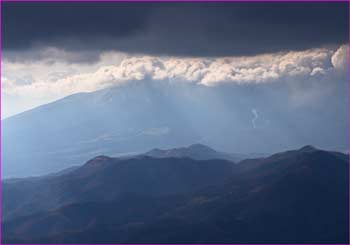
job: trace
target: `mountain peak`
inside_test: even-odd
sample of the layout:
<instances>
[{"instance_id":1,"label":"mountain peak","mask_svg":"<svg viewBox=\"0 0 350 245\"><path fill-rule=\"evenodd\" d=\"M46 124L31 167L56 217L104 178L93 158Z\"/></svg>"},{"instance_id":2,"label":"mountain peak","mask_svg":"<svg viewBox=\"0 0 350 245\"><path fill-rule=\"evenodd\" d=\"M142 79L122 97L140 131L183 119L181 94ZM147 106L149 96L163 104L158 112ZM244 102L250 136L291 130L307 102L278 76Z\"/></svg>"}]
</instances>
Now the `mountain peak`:
<instances>
[{"instance_id":1,"label":"mountain peak","mask_svg":"<svg viewBox=\"0 0 350 245\"><path fill-rule=\"evenodd\" d=\"M145 153L145 155L158 158L173 157L181 158L185 157L190 158L197 160L219 159L222 159L231 160L230 156L227 154L220 152L217 151L203 144L197 143L184 147L175 148L164 150L156 148L150 151Z\"/></svg>"},{"instance_id":2,"label":"mountain peak","mask_svg":"<svg viewBox=\"0 0 350 245\"><path fill-rule=\"evenodd\" d=\"M99 156L98 156L90 160L85 164L88 165L97 165L106 161L108 161L112 159L112 158L107 156L101 155Z\"/></svg>"},{"instance_id":3,"label":"mountain peak","mask_svg":"<svg viewBox=\"0 0 350 245\"><path fill-rule=\"evenodd\" d=\"M318 150L316 148L310 145L305 145L307 146L303 146L303 147L299 149L299 151L304 152L312 152Z\"/></svg>"},{"instance_id":4,"label":"mountain peak","mask_svg":"<svg viewBox=\"0 0 350 245\"><path fill-rule=\"evenodd\" d=\"M209 151L207 150L211 151L215 151L214 149L210 148L210 147L200 143L196 143L191 145L190 145L186 148L191 149L202 150Z\"/></svg>"}]
</instances>

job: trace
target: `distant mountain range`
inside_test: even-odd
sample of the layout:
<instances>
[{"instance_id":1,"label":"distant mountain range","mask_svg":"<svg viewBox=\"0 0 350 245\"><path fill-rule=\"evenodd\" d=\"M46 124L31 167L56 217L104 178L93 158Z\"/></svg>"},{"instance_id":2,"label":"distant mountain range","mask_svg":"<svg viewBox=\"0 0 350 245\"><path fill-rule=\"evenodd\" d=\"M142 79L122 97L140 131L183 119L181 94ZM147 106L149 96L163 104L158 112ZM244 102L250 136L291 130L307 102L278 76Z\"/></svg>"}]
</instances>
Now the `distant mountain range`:
<instances>
[{"instance_id":1,"label":"distant mountain range","mask_svg":"<svg viewBox=\"0 0 350 245\"><path fill-rule=\"evenodd\" d=\"M335 125L333 113L323 113L323 106L321 111L299 108L286 111L286 107L278 103L266 103L266 97L254 90L240 86L228 91L224 86L212 87L184 85L173 85L168 82L136 81L124 86L114 87L90 93L75 94L2 120L2 178L39 176L62 170L69 167L79 165L98 155L106 155L114 157L134 155L140 154L155 148L170 149L195 143L201 143L221 150L221 158L229 159L236 162L245 158L262 157L254 153L271 153L294 148L308 142L326 149L342 149L347 140L343 133L347 129L346 117ZM253 122L252 108L257 108L259 118ZM148 153L156 156L168 153L156 151ZM274 101L284 101L285 98L274 97ZM290 120L295 125L292 130L288 123ZM321 121L324 127L313 127Z\"/></svg>"},{"instance_id":2,"label":"distant mountain range","mask_svg":"<svg viewBox=\"0 0 350 245\"><path fill-rule=\"evenodd\" d=\"M3 243L348 243L348 155L340 153L321 150L308 146L296 150L278 153L268 157L243 160L237 163L233 162L227 154L217 152L204 145L197 144L188 147L166 150L153 150L144 154L118 158L99 156L90 160L80 167L75 167L59 173L38 177L19 179L10 179L3 182L3 212L2 235Z\"/></svg>"},{"instance_id":3,"label":"distant mountain range","mask_svg":"<svg viewBox=\"0 0 350 245\"><path fill-rule=\"evenodd\" d=\"M208 123L216 124L210 115L215 112L215 108L205 106L202 101L197 101L191 96L178 100L179 92L175 87L171 91L168 86L151 91L149 87L139 83L123 87L111 88L91 93L85 93L75 94L6 119L2 121L3 131L3 177L19 177L38 176L62 170L71 166L80 164L97 155L108 155L112 156L135 155L156 147L172 148L181 145L188 145L194 142L203 142L202 134L210 138L216 137L221 134L213 131L208 127ZM213 92L209 90L205 90L200 93L205 97ZM218 125L215 131L224 130L223 125ZM183 111L184 105L187 109Z\"/></svg>"},{"instance_id":4,"label":"distant mountain range","mask_svg":"<svg viewBox=\"0 0 350 245\"><path fill-rule=\"evenodd\" d=\"M198 160L223 159L230 161L238 162L244 159L251 158L256 158L265 156L265 154L252 153L250 154L233 154L222 152L217 151L205 145L197 143L198 144L193 144L187 147L174 148L166 150L160 149L157 148L145 153L144 155L156 158L167 158L171 157L180 158L186 157Z\"/></svg>"}]
</instances>

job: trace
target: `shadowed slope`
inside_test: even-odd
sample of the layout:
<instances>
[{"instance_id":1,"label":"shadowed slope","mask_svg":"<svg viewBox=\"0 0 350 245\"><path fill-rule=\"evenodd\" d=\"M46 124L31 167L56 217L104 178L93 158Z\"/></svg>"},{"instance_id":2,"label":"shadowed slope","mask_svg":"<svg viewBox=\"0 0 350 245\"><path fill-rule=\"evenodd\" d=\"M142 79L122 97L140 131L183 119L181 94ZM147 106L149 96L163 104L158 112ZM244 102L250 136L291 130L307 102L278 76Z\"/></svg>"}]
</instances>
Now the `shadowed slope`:
<instances>
[{"instance_id":1,"label":"shadowed slope","mask_svg":"<svg viewBox=\"0 0 350 245\"><path fill-rule=\"evenodd\" d=\"M348 243L348 167L347 156L341 153L329 152L307 147L299 150L276 154L264 159L247 160L235 165L232 173L224 174L233 167L224 161L199 161L172 158L153 159L148 157L123 161L106 157L97 157L78 170L65 176L86 181L75 195L79 194L80 201L61 206L54 210L10 219L3 224L5 241L10 243L23 242L74 243L262 243ZM108 181L110 175L125 180L131 193L122 195L113 200L109 198L123 181ZM99 186L97 177L104 172L104 184ZM135 176L139 181L133 185L127 180ZM121 164L129 165L124 171L117 166ZM140 171L140 175L135 173L134 165ZM156 179L161 181L156 185L152 185ZM114 174L121 171L123 176ZM220 177L228 176L224 181ZM148 176L159 176L153 179ZM115 161L110 167L110 161ZM209 178L211 183L205 183Z\"/></svg>"}]
</instances>

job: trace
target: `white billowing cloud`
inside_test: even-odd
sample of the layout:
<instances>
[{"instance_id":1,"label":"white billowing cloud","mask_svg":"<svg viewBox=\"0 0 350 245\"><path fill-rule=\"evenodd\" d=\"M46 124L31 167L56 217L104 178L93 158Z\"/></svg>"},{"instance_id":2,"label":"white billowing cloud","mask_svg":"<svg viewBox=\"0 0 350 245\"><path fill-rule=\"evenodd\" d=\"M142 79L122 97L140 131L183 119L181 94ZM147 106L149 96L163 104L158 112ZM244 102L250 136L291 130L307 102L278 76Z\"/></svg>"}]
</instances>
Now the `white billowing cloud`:
<instances>
[{"instance_id":1,"label":"white billowing cloud","mask_svg":"<svg viewBox=\"0 0 350 245\"><path fill-rule=\"evenodd\" d=\"M48 102L77 92L90 92L113 86L122 85L131 81L150 80L159 80L194 83L205 86L215 86L223 83L242 84L261 84L282 81L286 78L299 78L323 75L333 70L337 71L346 68L346 46L344 45L336 50L324 48L276 53L244 57L204 58L190 58L174 57L130 56L124 53L116 52L106 52L101 54L95 63L75 62L81 58L74 54L54 48L50 48L41 52L41 58L37 60L20 62L4 58L3 63L3 71L2 90L5 95L12 96L43 98Z\"/></svg>"},{"instance_id":2,"label":"white billowing cloud","mask_svg":"<svg viewBox=\"0 0 350 245\"><path fill-rule=\"evenodd\" d=\"M318 75L322 75L326 74L326 72L323 68L319 67L315 67L311 72L310 75L313 76Z\"/></svg>"},{"instance_id":3,"label":"white billowing cloud","mask_svg":"<svg viewBox=\"0 0 350 245\"><path fill-rule=\"evenodd\" d=\"M92 63L71 63L70 60L77 55L62 51L62 53L55 49L46 49L39 54L51 54L44 58L32 61L28 61L20 62L7 60L6 56L2 62L3 75L2 84L3 93L12 96L25 96L54 98L54 99L78 92L85 92L94 91L102 87L105 80L110 78L103 72L111 64L118 64L125 58L124 54L116 52L110 52L107 54L101 54L98 62ZM11 80L11 86L8 85ZM67 60L63 59L67 56ZM57 54L57 59L54 55Z\"/></svg>"},{"instance_id":4,"label":"white billowing cloud","mask_svg":"<svg viewBox=\"0 0 350 245\"><path fill-rule=\"evenodd\" d=\"M326 49L316 49L300 52L292 52L253 56L254 57L231 57L211 59L207 58L188 58L166 57L134 57L125 59L121 64L110 71L114 76L116 83L127 80L142 80L147 79L160 80L169 79L178 81L191 82L208 86L213 86L222 83L233 83L237 84L250 83L262 83L275 81L281 78L293 76L310 76L324 73L330 66L330 61L333 51Z\"/></svg>"},{"instance_id":5,"label":"white billowing cloud","mask_svg":"<svg viewBox=\"0 0 350 245\"><path fill-rule=\"evenodd\" d=\"M346 45L342 45L342 46L338 48L334 54L332 55L331 59L332 65L333 65L335 69L341 70L345 70L347 67L347 58L348 46Z\"/></svg>"}]
</instances>

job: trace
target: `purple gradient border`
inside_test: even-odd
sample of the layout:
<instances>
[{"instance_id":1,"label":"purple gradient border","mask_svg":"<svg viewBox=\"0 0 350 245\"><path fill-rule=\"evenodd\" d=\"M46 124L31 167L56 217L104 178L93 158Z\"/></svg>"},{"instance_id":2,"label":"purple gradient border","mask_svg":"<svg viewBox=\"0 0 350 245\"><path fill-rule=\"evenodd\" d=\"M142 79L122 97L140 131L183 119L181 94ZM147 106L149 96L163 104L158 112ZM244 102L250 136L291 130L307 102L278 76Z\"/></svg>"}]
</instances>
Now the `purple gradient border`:
<instances>
[{"instance_id":1,"label":"purple gradient border","mask_svg":"<svg viewBox=\"0 0 350 245\"><path fill-rule=\"evenodd\" d=\"M0 0L0 85L1 85L2 71L2 2L136 2L166 2L170 3L179 2L239 2L303 2L348 2L348 29L347 64L348 95L348 124L349 126L350 120L350 97L349 99L350 91L350 0L99 0L101 1L95 0ZM2 121L1 117L2 113L2 85L0 88L0 245L3 244L2 241L2 184L1 177L2 179ZM350 131L348 126L348 142L349 165L350 165ZM350 190L350 168L349 166L348 180L349 181L348 185ZM349 210L348 214L349 222L349 230L350 228L350 207ZM104 244L82 244L85 245L106 245ZM350 243L350 229L349 231L349 245ZM245 244L248 245L261 245L259 244ZM350 203L350 191L349 193L349 205ZM66 244L54 244L57 245L68 245ZM174 245L185 245L183 244L171 244ZM290 245L299 245L297 244L287 244ZM130 245L137 245L135 244L127 244ZM220 244L212 244L215 245L222 245ZM206 245L204 244L197 244L200 245ZM321 244L314 244L315 245L321 245ZM341 245L347 245L345 244L338 244ZM270 244L272 245L277 245L276 244ZM323 245L328 245L326 244L322 244Z\"/></svg>"},{"instance_id":2,"label":"purple gradient border","mask_svg":"<svg viewBox=\"0 0 350 245\"><path fill-rule=\"evenodd\" d=\"M0 0L0 244L2 244L2 155L3 157L2 150L2 80L1 82L2 78L2 0Z\"/></svg>"},{"instance_id":3,"label":"purple gradient border","mask_svg":"<svg viewBox=\"0 0 350 245\"><path fill-rule=\"evenodd\" d=\"M321 2L350 2L350 0L99 0L47 0L0 0L0 4L2 2L166 2L170 3L181 2L213 2L211 3L220 2L239 2L241 3L246 2L282 2L280 3L287 2L316 2L314 3Z\"/></svg>"}]
</instances>

